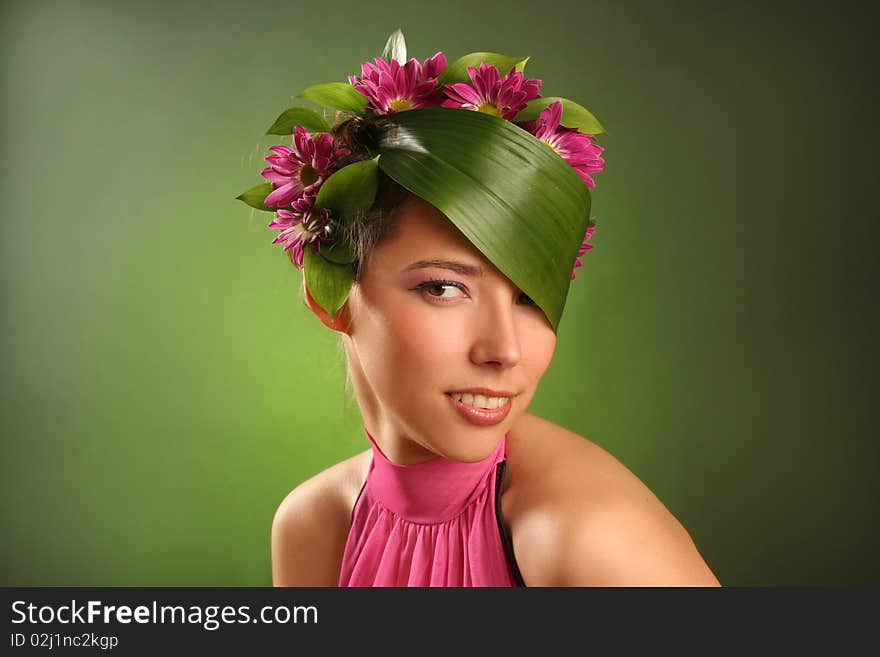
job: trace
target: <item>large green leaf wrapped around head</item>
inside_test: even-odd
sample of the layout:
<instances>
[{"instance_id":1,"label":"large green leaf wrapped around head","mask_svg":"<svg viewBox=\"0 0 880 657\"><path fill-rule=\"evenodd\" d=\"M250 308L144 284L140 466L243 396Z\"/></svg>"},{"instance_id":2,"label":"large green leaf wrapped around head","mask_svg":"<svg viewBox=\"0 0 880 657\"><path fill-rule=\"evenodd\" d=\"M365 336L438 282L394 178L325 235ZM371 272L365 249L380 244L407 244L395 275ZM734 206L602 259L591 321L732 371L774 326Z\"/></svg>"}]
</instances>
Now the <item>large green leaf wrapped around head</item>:
<instances>
[{"instance_id":1,"label":"large green leaf wrapped around head","mask_svg":"<svg viewBox=\"0 0 880 657\"><path fill-rule=\"evenodd\" d=\"M574 261L586 231L590 208L590 192L578 174L553 149L513 123L487 114L456 108L430 107L398 112L379 124L374 135L379 153L378 167L390 177L443 212L477 249L541 308L556 332L568 293Z\"/></svg>"}]
</instances>

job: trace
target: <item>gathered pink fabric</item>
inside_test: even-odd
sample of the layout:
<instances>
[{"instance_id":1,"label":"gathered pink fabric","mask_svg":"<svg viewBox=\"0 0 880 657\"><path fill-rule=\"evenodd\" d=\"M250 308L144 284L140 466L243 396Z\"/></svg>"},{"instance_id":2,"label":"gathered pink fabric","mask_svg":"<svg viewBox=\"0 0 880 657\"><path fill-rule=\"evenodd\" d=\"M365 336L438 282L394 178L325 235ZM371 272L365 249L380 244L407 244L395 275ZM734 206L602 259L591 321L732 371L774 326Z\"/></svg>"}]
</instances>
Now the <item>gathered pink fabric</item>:
<instances>
[{"instance_id":1,"label":"gathered pink fabric","mask_svg":"<svg viewBox=\"0 0 880 657\"><path fill-rule=\"evenodd\" d=\"M352 522L345 548L339 582L339 586L478 586L514 586L521 582L506 534L503 540L496 512L496 478L505 458L506 434L493 453L485 459L474 463L460 462L438 457L414 465L400 465L389 461L365 427L364 431L372 447L373 456L367 478L352 512Z\"/></svg>"}]
</instances>

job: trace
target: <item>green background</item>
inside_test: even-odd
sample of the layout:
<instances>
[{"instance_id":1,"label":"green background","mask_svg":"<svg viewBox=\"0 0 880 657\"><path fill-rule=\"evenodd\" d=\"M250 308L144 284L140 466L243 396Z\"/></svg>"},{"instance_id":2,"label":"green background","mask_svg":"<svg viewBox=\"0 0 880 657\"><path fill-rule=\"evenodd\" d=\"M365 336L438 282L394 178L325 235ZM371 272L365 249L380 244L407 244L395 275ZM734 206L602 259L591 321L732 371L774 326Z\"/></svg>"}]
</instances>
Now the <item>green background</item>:
<instances>
[{"instance_id":1,"label":"green background","mask_svg":"<svg viewBox=\"0 0 880 657\"><path fill-rule=\"evenodd\" d=\"M300 304L299 275L272 239L268 218L233 199L259 179L267 146L284 139L261 136L295 93L312 83L347 80L400 26L420 61L442 49L450 60L476 49L532 56L526 72L545 81L541 93L579 100L605 123L606 170L597 176L593 210L599 224L562 318L557 353L529 410L595 440L635 472L688 528L708 563L725 585L879 585L878 470L874 270L877 244L876 83L868 15L847 4L727 2L382 2L52 2L19 0L0 4L2 80L2 427L0 585L270 585L269 532L274 510L291 487L327 466L368 446L357 409L344 394L344 366L333 336Z\"/></svg>"}]
</instances>

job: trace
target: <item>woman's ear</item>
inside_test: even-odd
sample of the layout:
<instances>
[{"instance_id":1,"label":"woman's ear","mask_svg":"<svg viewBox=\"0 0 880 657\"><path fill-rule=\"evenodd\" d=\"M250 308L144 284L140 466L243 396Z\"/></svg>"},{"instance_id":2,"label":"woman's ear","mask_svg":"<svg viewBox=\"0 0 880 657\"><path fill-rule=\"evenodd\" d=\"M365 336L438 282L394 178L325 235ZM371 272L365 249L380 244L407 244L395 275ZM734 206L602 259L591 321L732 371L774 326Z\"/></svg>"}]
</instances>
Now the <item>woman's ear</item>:
<instances>
[{"instance_id":1,"label":"woman's ear","mask_svg":"<svg viewBox=\"0 0 880 657\"><path fill-rule=\"evenodd\" d=\"M328 312L319 305L317 303L310 294L304 276L303 281L303 288L307 304L310 308L318 317L324 325L333 330L342 332L350 336L350 315L348 298L332 319Z\"/></svg>"}]
</instances>

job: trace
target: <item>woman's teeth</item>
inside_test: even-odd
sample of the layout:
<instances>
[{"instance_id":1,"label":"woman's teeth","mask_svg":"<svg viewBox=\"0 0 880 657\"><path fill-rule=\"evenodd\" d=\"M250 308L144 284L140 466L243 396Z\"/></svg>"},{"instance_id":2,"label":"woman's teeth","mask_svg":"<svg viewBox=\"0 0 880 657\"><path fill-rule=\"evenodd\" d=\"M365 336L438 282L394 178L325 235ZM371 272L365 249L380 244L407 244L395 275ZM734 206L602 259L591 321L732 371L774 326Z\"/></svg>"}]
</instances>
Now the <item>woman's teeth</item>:
<instances>
[{"instance_id":1,"label":"woman's teeth","mask_svg":"<svg viewBox=\"0 0 880 657\"><path fill-rule=\"evenodd\" d=\"M505 397L487 397L479 394L475 395L468 393L448 393L455 399L463 404L486 409L495 409L505 405L509 402L509 398Z\"/></svg>"}]
</instances>

